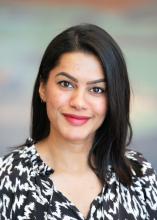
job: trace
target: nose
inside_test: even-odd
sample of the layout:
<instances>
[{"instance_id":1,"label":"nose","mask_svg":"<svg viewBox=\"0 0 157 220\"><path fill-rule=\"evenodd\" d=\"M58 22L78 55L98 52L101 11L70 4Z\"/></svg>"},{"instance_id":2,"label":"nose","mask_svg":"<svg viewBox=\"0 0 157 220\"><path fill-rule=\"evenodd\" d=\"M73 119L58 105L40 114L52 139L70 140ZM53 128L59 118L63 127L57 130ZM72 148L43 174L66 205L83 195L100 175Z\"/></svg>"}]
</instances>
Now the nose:
<instances>
[{"instance_id":1,"label":"nose","mask_svg":"<svg viewBox=\"0 0 157 220\"><path fill-rule=\"evenodd\" d=\"M71 107L76 109L77 110L85 110L87 107L86 95L84 91L82 90L76 89L78 90L73 91L73 92L70 99L70 105Z\"/></svg>"}]
</instances>

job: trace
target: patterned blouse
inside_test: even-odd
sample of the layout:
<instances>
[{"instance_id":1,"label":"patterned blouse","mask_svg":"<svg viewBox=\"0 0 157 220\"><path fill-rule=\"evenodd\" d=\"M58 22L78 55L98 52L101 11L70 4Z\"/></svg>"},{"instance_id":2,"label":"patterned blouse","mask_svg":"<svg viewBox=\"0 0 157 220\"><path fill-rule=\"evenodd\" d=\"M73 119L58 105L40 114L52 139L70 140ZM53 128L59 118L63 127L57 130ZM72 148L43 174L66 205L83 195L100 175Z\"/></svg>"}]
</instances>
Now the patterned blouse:
<instances>
[{"instance_id":1,"label":"patterned blouse","mask_svg":"<svg viewBox=\"0 0 157 220\"><path fill-rule=\"evenodd\" d=\"M0 159L0 220L85 220L82 214L75 205L64 196L63 193L57 190L49 176L55 171L43 162L37 152L34 144L32 144L15 150ZM110 177L102 190L92 202L90 208L88 215L86 219L91 220L153 220L157 219L157 178L154 171L149 163L143 158L141 154L131 150L126 151L126 157L136 162L138 161L142 166L143 177L137 177L133 170L133 183L129 188L120 183L116 175L112 170Z\"/></svg>"}]
</instances>

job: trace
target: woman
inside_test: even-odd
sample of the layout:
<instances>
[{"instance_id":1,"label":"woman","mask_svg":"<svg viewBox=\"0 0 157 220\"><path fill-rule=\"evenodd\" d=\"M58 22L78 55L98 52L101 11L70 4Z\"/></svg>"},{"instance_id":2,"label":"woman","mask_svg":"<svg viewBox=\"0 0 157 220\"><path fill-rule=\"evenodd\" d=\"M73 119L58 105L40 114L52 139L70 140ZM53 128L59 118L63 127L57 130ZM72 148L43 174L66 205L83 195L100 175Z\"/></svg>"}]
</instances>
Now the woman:
<instances>
[{"instance_id":1,"label":"woman","mask_svg":"<svg viewBox=\"0 0 157 220\"><path fill-rule=\"evenodd\" d=\"M130 89L126 65L121 51L119 47L109 34L99 27L91 24L84 24L69 28L54 38L47 48L41 62L34 88L32 103L32 119L31 138L22 146L1 159L0 178L0 209L1 219L54 219L74 220L95 219L123 220L142 219L157 219L157 191L156 176L150 164L138 153L125 148L131 142L132 132L129 116Z\"/></svg>"}]
</instances>

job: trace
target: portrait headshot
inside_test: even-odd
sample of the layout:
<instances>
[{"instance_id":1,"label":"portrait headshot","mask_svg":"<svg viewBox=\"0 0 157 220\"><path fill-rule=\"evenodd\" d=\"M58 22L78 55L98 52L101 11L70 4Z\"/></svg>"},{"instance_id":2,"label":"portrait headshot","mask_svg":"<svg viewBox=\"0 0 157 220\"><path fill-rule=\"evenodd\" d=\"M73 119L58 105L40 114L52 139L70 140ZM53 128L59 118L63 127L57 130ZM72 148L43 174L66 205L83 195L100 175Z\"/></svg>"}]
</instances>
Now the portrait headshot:
<instances>
[{"instance_id":1,"label":"portrait headshot","mask_svg":"<svg viewBox=\"0 0 157 220\"><path fill-rule=\"evenodd\" d=\"M143 154L130 146L132 140L133 132L130 116L131 87L127 65L123 54L123 50L112 36L103 27L90 23L80 23L66 28L53 37L45 49L38 68L32 91L30 134L28 138L9 152L0 158L0 220L103 220L144 220L148 219L153 220L157 219L157 177L152 165Z\"/></svg>"}]
</instances>

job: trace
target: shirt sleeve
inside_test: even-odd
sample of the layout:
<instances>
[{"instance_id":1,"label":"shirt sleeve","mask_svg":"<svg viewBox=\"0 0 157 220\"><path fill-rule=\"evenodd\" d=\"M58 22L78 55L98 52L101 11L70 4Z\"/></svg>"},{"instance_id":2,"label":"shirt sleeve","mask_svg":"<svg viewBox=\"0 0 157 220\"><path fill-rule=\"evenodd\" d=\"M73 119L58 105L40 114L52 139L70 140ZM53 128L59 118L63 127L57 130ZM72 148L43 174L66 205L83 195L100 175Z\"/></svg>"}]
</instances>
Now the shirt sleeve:
<instances>
[{"instance_id":1,"label":"shirt sleeve","mask_svg":"<svg viewBox=\"0 0 157 220\"><path fill-rule=\"evenodd\" d=\"M156 171L153 169L151 164L144 158L142 154L138 153L137 152L135 157L141 166L142 172L142 176L140 179L142 187L142 189L144 194L146 209L148 218L146 219L150 219L153 220L157 219L157 178Z\"/></svg>"},{"instance_id":2,"label":"shirt sleeve","mask_svg":"<svg viewBox=\"0 0 157 220\"><path fill-rule=\"evenodd\" d=\"M12 210L11 206L14 199L15 185L14 187L14 183L13 185L14 179L12 175L12 157L8 157L10 156L6 157L0 158L0 219L5 217L7 219L12 219L12 217L11 210Z\"/></svg>"}]
</instances>

